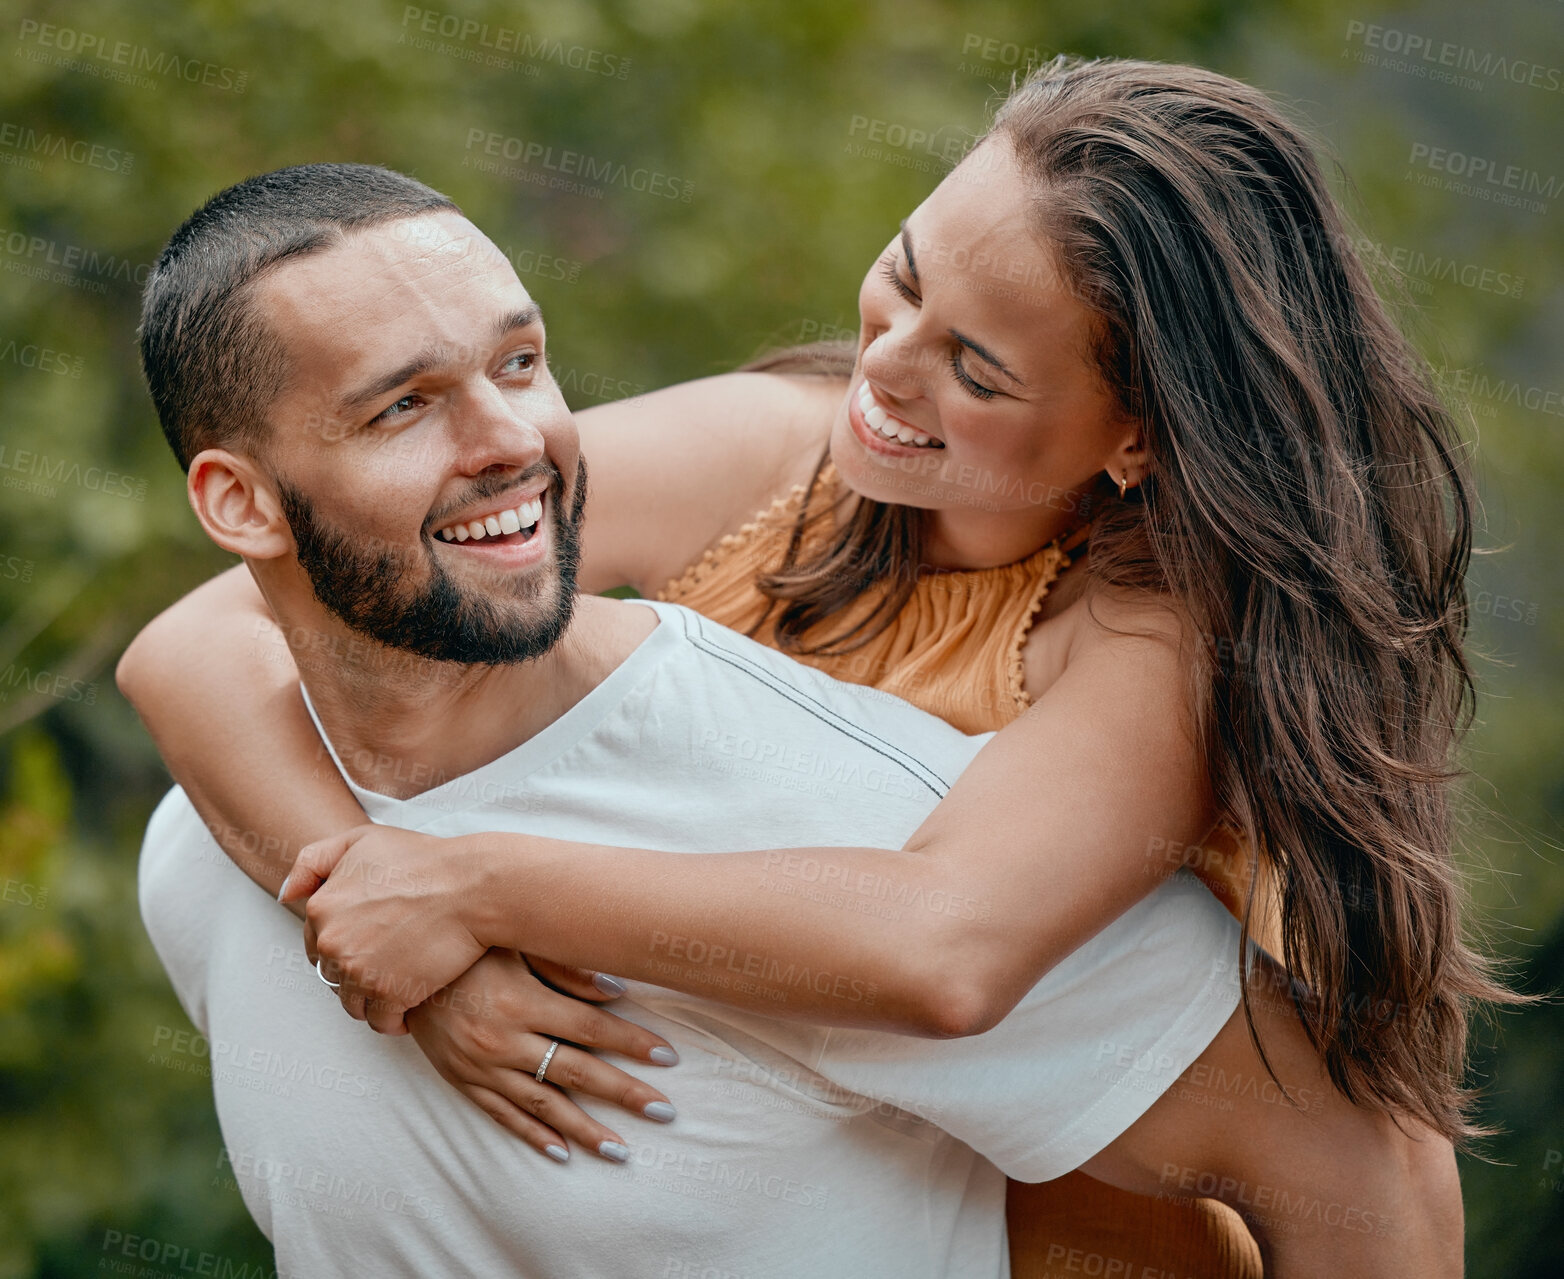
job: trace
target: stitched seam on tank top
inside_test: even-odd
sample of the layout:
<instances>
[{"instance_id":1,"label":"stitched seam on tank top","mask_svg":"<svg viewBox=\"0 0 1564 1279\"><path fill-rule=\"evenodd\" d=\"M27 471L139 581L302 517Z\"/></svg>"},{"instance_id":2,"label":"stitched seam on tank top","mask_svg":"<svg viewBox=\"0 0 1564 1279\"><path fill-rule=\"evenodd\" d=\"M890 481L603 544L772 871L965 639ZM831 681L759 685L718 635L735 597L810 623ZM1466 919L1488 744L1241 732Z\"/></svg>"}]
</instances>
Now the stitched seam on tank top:
<instances>
[{"instance_id":1,"label":"stitched seam on tank top","mask_svg":"<svg viewBox=\"0 0 1564 1279\"><path fill-rule=\"evenodd\" d=\"M778 680L759 666L707 638L703 633L691 634L689 613L683 616L687 636L697 648L749 675L816 718L908 771L938 798L943 799L950 785L928 765L867 730L858 728L809 695Z\"/></svg>"},{"instance_id":2,"label":"stitched seam on tank top","mask_svg":"<svg viewBox=\"0 0 1564 1279\"><path fill-rule=\"evenodd\" d=\"M1007 667L1007 689L1019 710L1024 711L1033 704L1025 689L1025 669L1023 651L1035 621L1035 617L1059 575L1070 562L1068 556L1061 552L1052 557L1050 566L1045 567L1027 610L1018 624L1010 646Z\"/></svg>"},{"instance_id":3,"label":"stitched seam on tank top","mask_svg":"<svg viewBox=\"0 0 1564 1279\"><path fill-rule=\"evenodd\" d=\"M810 714L910 773L938 798L943 799L948 789L948 783L915 757L899 753L897 749L866 730L852 731L842 719L805 695L744 664L738 656L693 636L691 642L698 648L746 673ZM933 783L918 773L920 769L934 779Z\"/></svg>"}]
</instances>

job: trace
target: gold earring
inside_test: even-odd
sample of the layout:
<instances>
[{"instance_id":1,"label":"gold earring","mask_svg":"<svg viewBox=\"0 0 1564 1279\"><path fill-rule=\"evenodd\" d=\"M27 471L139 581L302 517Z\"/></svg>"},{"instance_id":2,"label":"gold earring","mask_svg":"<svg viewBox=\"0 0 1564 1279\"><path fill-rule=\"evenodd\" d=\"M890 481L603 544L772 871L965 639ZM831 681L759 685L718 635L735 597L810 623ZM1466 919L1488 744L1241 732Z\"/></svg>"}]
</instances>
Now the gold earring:
<instances>
[{"instance_id":1,"label":"gold earring","mask_svg":"<svg viewBox=\"0 0 1564 1279\"><path fill-rule=\"evenodd\" d=\"M1122 500L1126 495L1128 484L1128 477L1127 472L1118 480L1119 495Z\"/></svg>"}]
</instances>

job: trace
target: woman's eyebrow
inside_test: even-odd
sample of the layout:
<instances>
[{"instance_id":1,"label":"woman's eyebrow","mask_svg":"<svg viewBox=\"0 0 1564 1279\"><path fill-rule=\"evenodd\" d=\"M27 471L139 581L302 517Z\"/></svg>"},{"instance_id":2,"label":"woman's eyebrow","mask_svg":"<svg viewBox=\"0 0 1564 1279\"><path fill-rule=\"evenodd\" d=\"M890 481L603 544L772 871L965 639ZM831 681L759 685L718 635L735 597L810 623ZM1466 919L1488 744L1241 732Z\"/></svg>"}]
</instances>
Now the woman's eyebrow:
<instances>
[{"instance_id":1,"label":"woman's eyebrow","mask_svg":"<svg viewBox=\"0 0 1564 1279\"><path fill-rule=\"evenodd\" d=\"M905 218L900 224L901 239L909 271L915 285L920 285L910 232Z\"/></svg>"},{"instance_id":2,"label":"woman's eyebrow","mask_svg":"<svg viewBox=\"0 0 1564 1279\"><path fill-rule=\"evenodd\" d=\"M1027 384L993 353L982 345L953 328L948 330L950 336L1003 374L1019 387L1024 388ZM900 223L901 240L909 271L915 286L922 287L916 266L912 238L906 219Z\"/></svg>"},{"instance_id":3,"label":"woman's eyebrow","mask_svg":"<svg viewBox=\"0 0 1564 1279\"><path fill-rule=\"evenodd\" d=\"M952 327L948 332L958 343L970 350L1003 374L1018 386L1024 388L1026 383L990 351L975 341Z\"/></svg>"}]
</instances>

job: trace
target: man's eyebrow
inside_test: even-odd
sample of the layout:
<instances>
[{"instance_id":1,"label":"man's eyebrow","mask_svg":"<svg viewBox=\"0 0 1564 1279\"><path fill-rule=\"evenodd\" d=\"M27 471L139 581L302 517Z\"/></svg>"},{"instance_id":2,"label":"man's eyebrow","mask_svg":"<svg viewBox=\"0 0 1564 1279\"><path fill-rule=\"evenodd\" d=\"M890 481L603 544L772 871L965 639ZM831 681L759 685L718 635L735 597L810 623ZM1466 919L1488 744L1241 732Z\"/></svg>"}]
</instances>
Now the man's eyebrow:
<instances>
[{"instance_id":1,"label":"man's eyebrow","mask_svg":"<svg viewBox=\"0 0 1564 1279\"><path fill-rule=\"evenodd\" d=\"M430 347L403 365L382 375L370 383L339 398L337 408L341 416L351 416L408 381L436 367L448 358L440 347ZM514 331L531 326L541 320L540 308L534 303L506 314L497 321L493 331L496 341Z\"/></svg>"},{"instance_id":2,"label":"man's eyebrow","mask_svg":"<svg viewBox=\"0 0 1564 1279\"><path fill-rule=\"evenodd\" d=\"M427 371L442 362L443 357L438 348L429 348L403 365L378 377L373 381L353 391L345 393L337 400L337 410L340 416L352 416L397 387Z\"/></svg>"},{"instance_id":3,"label":"man's eyebrow","mask_svg":"<svg viewBox=\"0 0 1564 1279\"><path fill-rule=\"evenodd\" d=\"M529 327L542 319L540 308L535 302L507 314L496 323L494 334L496 338L500 338L517 329Z\"/></svg>"}]
</instances>

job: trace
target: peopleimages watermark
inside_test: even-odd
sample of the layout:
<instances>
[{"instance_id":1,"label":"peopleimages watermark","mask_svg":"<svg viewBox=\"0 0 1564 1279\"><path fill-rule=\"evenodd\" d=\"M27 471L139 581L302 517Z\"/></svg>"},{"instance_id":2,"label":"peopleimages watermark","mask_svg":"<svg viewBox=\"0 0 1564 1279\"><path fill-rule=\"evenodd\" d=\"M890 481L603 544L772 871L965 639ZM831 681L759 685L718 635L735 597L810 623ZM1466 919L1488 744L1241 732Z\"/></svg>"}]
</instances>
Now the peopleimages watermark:
<instances>
[{"instance_id":1,"label":"peopleimages watermark","mask_svg":"<svg viewBox=\"0 0 1564 1279\"><path fill-rule=\"evenodd\" d=\"M1480 367L1460 368L1442 367L1434 370L1438 385L1444 393L1464 398L1473 412L1488 417L1496 416L1499 405L1508 405L1547 415L1564 417L1564 393L1557 389L1526 385L1517 380L1493 376Z\"/></svg>"},{"instance_id":2,"label":"peopleimages watermark","mask_svg":"<svg viewBox=\"0 0 1564 1279\"><path fill-rule=\"evenodd\" d=\"M0 581L18 581L27 585L33 581L35 561L0 552Z\"/></svg>"},{"instance_id":3,"label":"peopleimages watermark","mask_svg":"<svg viewBox=\"0 0 1564 1279\"><path fill-rule=\"evenodd\" d=\"M56 350L33 343L23 343L11 338L0 347L0 363L14 364L26 369L76 378L80 377L84 367L84 357Z\"/></svg>"},{"instance_id":4,"label":"peopleimages watermark","mask_svg":"<svg viewBox=\"0 0 1564 1279\"><path fill-rule=\"evenodd\" d=\"M711 1064L711 1074L717 1081L716 1090L723 1095L743 1099L746 1105L757 1105L773 1110L785 1110L835 1122L849 1122L867 1113L919 1123L939 1124L941 1107L922 1098L894 1095L870 1095L853 1092L801 1065L768 1065L741 1057L720 1056Z\"/></svg>"},{"instance_id":5,"label":"peopleimages watermark","mask_svg":"<svg viewBox=\"0 0 1564 1279\"><path fill-rule=\"evenodd\" d=\"M690 203L694 189L693 182L658 170L592 155L531 139L525 139L479 128L468 129L462 167L601 199L606 186L615 186L656 197Z\"/></svg>"},{"instance_id":6,"label":"peopleimages watermark","mask_svg":"<svg viewBox=\"0 0 1564 1279\"><path fill-rule=\"evenodd\" d=\"M209 1040L199 1032L160 1024L154 1030L149 1064L200 1074L215 1074L221 1081L252 1091L269 1092L279 1096L294 1096L294 1086L316 1089L347 1098L379 1100L385 1088L381 1078L283 1053L273 1048L249 1046L219 1038Z\"/></svg>"},{"instance_id":7,"label":"peopleimages watermark","mask_svg":"<svg viewBox=\"0 0 1564 1279\"><path fill-rule=\"evenodd\" d=\"M662 1269L656 1272L658 1279L753 1279L752 1275L742 1273L698 1259L688 1258L670 1254L663 1259Z\"/></svg>"},{"instance_id":8,"label":"peopleimages watermark","mask_svg":"<svg viewBox=\"0 0 1564 1279\"><path fill-rule=\"evenodd\" d=\"M1525 276L1466 261L1459 258L1396 245L1384 245L1366 236L1348 236L1343 242L1365 259L1389 266L1401 277L1409 291L1425 295L1431 293L1434 282L1456 284L1478 291L1515 299L1523 297Z\"/></svg>"},{"instance_id":9,"label":"peopleimages watermark","mask_svg":"<svg viewBox=\"0 0 1564 1279\"><path fill-rule=\"evenodd\" d=\"M60 283L98 293L106 293L109 281L144 286L152 270L151 263L134 263L129 259L11 229L0 228L0 268L30 278Z\"/></svg>"},{"instance_id":10,"label":"peopleimages watermark","mask_svg":"<svg viewBox=\"0 0 1564 1279\"><path fill-rule=\"evenodd\" d=\"M48 886L36 885L20 879L8 878L0 889L0 900L9 905L41 910L46 908L48 899Z\"/></svg>"},{"instance_id":11,"label":"peopleimages watermark","mask_svg":"<svg viewBox=\"0 0 1564 1279\"><path fill-rule=\"evenodd\" d=\"M368 1207L384 1213L424 1221L442 1219L448 1215L444 1205L426 1196L357 1176L351 1177L322 1168L297 1165L288 1161L242 1151L231 1155L226 1149L219 1156L211 1184L246 1188L260 1193L273 1205L281 1203L311 1209L331 1216L354 1217L360 1208ZM220 1176L225 1167L230 1171L227 1177Z\"/></svg>"},{"instance_id":12,"label":"peopleimages watermark","mask_svg":"<svg viewBox=\"0 0 1564 1279\"><path fill-rule=\"evenodd\" d=\"M986 924L992 921L993 905L991 898L979 898L910 880L899 880L873 872L853 870L847 863L776 851L766 853L764 867L768 877L760 881L760 889L782 896L799 896L858 913L899 921L904 911L921 911Z\"/></svg>"},{"instance_id":13,"label":"peopleimages watermark","mask_svg":"<svg viewBox=\"0 0 1564 1279\"><path fill-rule=\"evenodd\" d=\"M13 662L0 673L0 704L9 703L13 692L20 689L36 696L53 698L57 700L94 705L97 699L97 684L41 668L35 670L29 666Z\"/></svg>"},{"instance_id":14,"label":"peopleimages watermark","mask_svg":"<svg viewBox=\"0 0 1564 1279\"><path fill-rule=\"evenodd\" d=\"M741 1204L740 1195L757 1195L777 1203L823 1210L831 1194L826 1186L781 1175L765 1167L748 1165L641 1142L631 1142L627 1165L608 1174L615 1180L633 1179L638 1186L649 1186L731 1207Z\"/></svg>"},{"instance_id":15,"label":"peopleimages watermark","mask_svg":"<svg viewBox=\"0 0 1564 1279\"><path fill-rule=\"evenodd\" d=\"M1560 181L1556 174L1545 176L1539 171L1425 143L1413 143L1404 180L1536 213L1547 213L1548 203L1543 199L1529 198L1541 195L1550 200L1560 192Z\"/></svg>"},{"instance_id":16,"label":"peopleimages watermark","mask_svg":"<svg viewBox=\"0 0 1564 1279\"><path fill-rule=\"evenodd\" d=\"M1527 625L1535 625L1537 621L1539 604L1485 590L1481 590L1474 593L1470 601L1470 609L1474 614L1492 617L1497 620L1521 622Z\"/></svg>"},{"instance_id":17,"label":"peopleimages watermark","mask_svg":"<svg viewBox=\"0 0 1564 1279\"><path fill-rule=\"evenodd\" d=\"M1004 79L1017 72L1024 73L1047 59L1047 54L1040 46L1024 46L1015 41L967 31L963 37L959 71L988 78L1000 77Z\"/></svg>"},{"instance_id":18,"label":"peopleimages watermark","mask_svg":"<svg viewBox=\"0 0 1564 1279\"><path fill-rule=\"evenodd\" d=\"M650 937L649 953L666 955L669 961L682 961L682 965L655 961L653 966L663 974L682 972L686 979L746 992L784 1004L788 998L788 990L808 989L820 995L874 1007L879 991L876 983L791 962L785 964L773 957L750 951L738 951L727 945L657 930Z\"/></svg>"},{"instance_id":19,"label":"peopleimages watermark","mask_svg":"<svg viewBox=\"0 0 1564 1279\"><path fill-rule=\"evenodd\" d=\"M948 132L950 125L933 130L856 114L851 117L844 152L857 158L880 161L919 172L944 174L960 162L968 150L969 139Z\"/></svg>"},{"instance_id":20,"label":"peopleimages watermark","mask_svg":"<svg viewBox=\"0 0 1564 1279\"><path fill-rule=\"evenodd\" d=\"M403 9L401 43L422 50L434 51L472 63L537 76L541 62L602 77L623 80L628 76L631 61L629 57L577 44L566 44L560 39L530 34L517 28L497 26L455 14L408 5ZM434 36L458 42L456 46L439 43Z\"/></svg>"},{"instance_id":21,"label":"peopleimages watermark","mask_svg":"<svg viewBox=\"0 0 1564 1279\"><path fill-rule=\"evenodd\" d=\"M194 57L187 57L95 33L27 18L20 22L18 57L145 88L156 88L160 82L144 73L239 93L245 92L250 73Z\"/></svg>"},{"instance_id":22,"label":"peopleimages watermark","mask_svg":"<svg viewBox=\"0 0 1564 1279\"><path fill-rule=\"evenodd\" d=\"M1393 1225L1388 1217L1357 1206L1282 1187L1270 1186L1208 1171L1165 1162L1159 1177L1158 1199L1193 1197L1217 1198L1231 1205L1242 1205L1245 1217L1264 1223L1271 1232L1278 1234L1296 1232L1306 1223L1316 1223L1349 1232L1385 1237Z\"/></svg>"},{"instance_id":23,"label":"peopleimages watermark","mask_svg":"<svg viewBox=\"0 0 1564 1279\"><path fill-rule=\"evenodd\" d=\"M128 174L133 171L135 157L133 153L99 143L93 143L48 131L43 132L11 121L0 121L0 162L9 163L26 162L21 165L33 171L41 171L43 166L38 157L42 156L115 173Z\"/></svg>"},{"instance_id":24,"label":"peopleimages watermark","mask_svg":"<svg viewBox=\"0 0 1564 1279\"><path fill-rule=\"evenodd\" d=\"M1564 72L1559 68L1402 30L1349 19L1346 30L1347 45L1342 55L1362 63L1481 91L1485 85L1470 76L1479 76L1559 93L1564 87Z\"/></svg>"},{"instance_id":25,"label":"peopleimages watermark","mask_svg":"<svg viewBox=\"0 0 1564 1279\"><path fill-rule=\"evenodd\" d=\"M508 245L499 249L519 276L530 276L544 280L567 283L576 283L585 264L580 261L564 258L530 249L515 249Z\"/></svg>"},{"instance_id":26,"label":"peopleimages watermark","mask_svg":"<svg viewBox=\"0 0 1564 1279\"><path fill-rule=\"evenodd\" d=\"M756 737L744 732L722 731L714 727L706 729L698 745L700 752L775 768L825 782L829 787L847 787L911 799L922 790L909 771L893 765L881 767L872 763L862 768L854 761L809 750L803 750L788 742Z\"/></svg>"},{"instance_id":27,"label":"peopleimages watermark","mask_svg":"<svg viewBox=\"0 0 1564 1279\"><path fill-rule=\"evenodd\" d=\"M551 367L550 372L556 385L562 394L569 396L573 393L577 398L604 402L630 398L644 393L647 389L645 385L598 372L578 370L572 367Z\"/></svg>"},{"instance_id":28,"label":"peopleimages watermark","mask_svg":"<svg viewBox=\"0 0 1564 1279\"><path fill-rule=\"evenodd\" d=\"M57 495L59 484L70 484L89 490L140 502L145 500L148 480L94 465L84 468L78 461L0 444L0 472L4 472L0 487L36 493L51 498Z\"/></svg>"},{"instance_id":29,"label":"peopleimages watermark","mask_svg":"<svg viewBox=\"0 0 1564 1279\"><path fill-rule=\"evenodd\" d=\"M101 1245L102 1254L96 1268L100 1273L132 1275L137 1279L176 1279L181 1276L210 1276L214 1279L304 1279L300 1274L257 1263L245 1263L225 1255L192 1248L183 1244L108 1228Z\"/></svg>"}]
</instances>

